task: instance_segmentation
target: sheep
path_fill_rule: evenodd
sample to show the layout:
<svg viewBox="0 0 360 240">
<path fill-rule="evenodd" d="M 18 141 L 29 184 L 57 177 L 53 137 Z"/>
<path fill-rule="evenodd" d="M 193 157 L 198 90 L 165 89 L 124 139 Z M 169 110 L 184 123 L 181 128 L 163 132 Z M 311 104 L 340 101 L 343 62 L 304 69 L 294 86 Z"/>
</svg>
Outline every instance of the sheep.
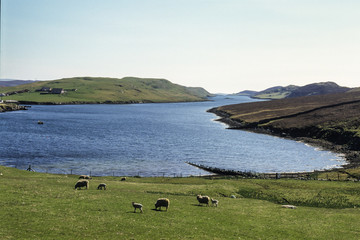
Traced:
<svg viewBox="0 0 360 240">
<path fill-rule="evenodd" d="M 79 188 L 80 190 L 81 188 L 82 187 L 86 187 L 87 190 L 89 187 L 89 181 L 87 180 L 78 180 L 75 186 L 75 189 Z"/>
<path fill-rule="evenodd" d="M 210 199 L 208 196 L 205 196 L 197 195 L 197 199 L 199 203 L 199 205 L 202 204 L 207 204 L 209 207 Z"/>
<path fill-rule="evenodd" d="M 120 179 L 122 180 L 120 181 L 125 181 L 126 179 L 126 177 L 124 177 Z"/>
<path fill-rule="evenodd" d="M 158 207 L 161 212 L 161 207 L 166 207 L 166 211 L 167 211 L 170 204 L 170 203 L 169 199 L 165 198 L 159 198 L 155 204 L 155 209 L 158 210 Z"/>
<path fill-rule="evenodd" d="M 282 205 L 281 207 L 283 208 L 296 209 L 296 206 L 292 205 Z"/>
<path fill-rule="evenodd" d="M 214 204 L 217 208 L 219 201 L 218 200 L 211 198 L 212 205 L 214 206 Z"/>
<path fill-rule="evenodd" d="M 134 213 L 135 213 L 137 208 L 140 209 L 140 212 L 143 213 L 143 205 L 139 203 L 132 202 L 132 206 L 134 207 Z"/>
<path fill-rule="evenodd" d="M 104 183 L 100 183 L 97 188 L 98 190 L 102 190 L 102 189 L 106 190 L 106 184 Z"/>
<path fill-rule="evenodd" d="M 79 179 L 90 179 L 92 178 L 88 175 L 81 175 L 80 174 Z"/>
</svg>

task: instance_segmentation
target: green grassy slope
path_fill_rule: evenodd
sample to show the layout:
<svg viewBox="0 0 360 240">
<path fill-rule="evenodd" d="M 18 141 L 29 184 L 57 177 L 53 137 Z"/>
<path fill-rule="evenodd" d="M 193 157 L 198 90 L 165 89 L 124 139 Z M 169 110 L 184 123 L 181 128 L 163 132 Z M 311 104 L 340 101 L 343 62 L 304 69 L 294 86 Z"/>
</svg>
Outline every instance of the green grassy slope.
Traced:
<svg viewBox="0 0 360 240">
<path fill-rule="evenodd" d="M 125 182 L 115 177 L 95 177 L 90 181 L 90 190 L 73 190 L 78 176 L 64 175 L 56 175 L 22 171 L 0 166 L 0 220 L 0 239 L 174 239 L 357 239 L 360 233 L 360 224 L 358 220 L 360 214 L 359 183 L 353 182 L 277 180 L 182 178 L 128 178 Z M 197 194 L 208 195 L 221 201 L 218 207 L 199 206 L 196 198 Z M 170 199 L 170 207 L 168 211 L 154 211 L 154 204 L 159 197 L 166 197 Z M 144 204 L 144 213 L 133 213 L 132 201 Z M 281 208 L 281 204 L 287 203 L 284 199 L 297 206 L 296 210 Z M 103 182 L 108 185 L 107 191 L 96 190 L 97 185 Z M 235 194 L 236 199 L 228 197 Z"/>
<path fill-rule="evenodd" d="M 204 100 L 209 93 L 204 90 L 200 91 L 195 91 L 186 87 L 171 83 L 170 81 L 163 79 L 151 79 L 128 77 L 120 79 L 111 78 L 76 77 L 78 78 L 72 78 L 49 81 L 41 81 L 30 84 L 22 85 L 14 87 L 0 88 L 0 92 L 8 92 L 20 90 L 29 89 L 30 93 L 24 93 L 3 97 L 4 100 L 9 99 L 17 100 L 21 102 L 48 103 L 60 104 L 79 103 L 131 103 L 154 102 L 167 102 L 190 101 L 199 101 Z M 67 92 L 61 95 L 55 94 L 48 94 L 44 95 L 34 91 L 43 87 L 60 88 L 64 88 Z M 77 92 L 72 90 L 77 88 Z"/>
</svg>

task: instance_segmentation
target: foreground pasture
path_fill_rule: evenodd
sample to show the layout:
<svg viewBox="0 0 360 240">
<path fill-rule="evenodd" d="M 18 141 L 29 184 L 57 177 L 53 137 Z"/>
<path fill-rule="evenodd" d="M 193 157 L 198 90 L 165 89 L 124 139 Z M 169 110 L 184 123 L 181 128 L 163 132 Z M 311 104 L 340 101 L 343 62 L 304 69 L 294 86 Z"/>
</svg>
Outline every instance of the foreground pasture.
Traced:
<svg viewBox="0 0 360 240">
<path fill-rule="evenodd" d="M 0 166 L 0 204 L 0 239 L 204 239 L 357 239 L 360 234 L 360 224 L 358 220 L 360 216 L 360 183 L 352 182 L 277 180 L 189 178 L 129 178 L 125 181 L 115 177 L 95 177 L 91 179 L 89 190 L 73 190 L 78 176 L 58 175 L 30 172 Z M 200 206 L 195 198 L 197 194 L 208 195 L 219 200 L 219 207 Z M 170 198 L 170 206 L 167 212 L 154 210 L 156 200 L 161 197 Z M 131 202 L 140 202 L 144 207 L 144 213 L 134 212 Z M 295 210 L 280 207 L 288 202 L 297 206 Z M 97 190 L 98 183 L 107 183 L 107 190 Z M 233 194 L 238 198 L 229 198 Z"/>
</svg>

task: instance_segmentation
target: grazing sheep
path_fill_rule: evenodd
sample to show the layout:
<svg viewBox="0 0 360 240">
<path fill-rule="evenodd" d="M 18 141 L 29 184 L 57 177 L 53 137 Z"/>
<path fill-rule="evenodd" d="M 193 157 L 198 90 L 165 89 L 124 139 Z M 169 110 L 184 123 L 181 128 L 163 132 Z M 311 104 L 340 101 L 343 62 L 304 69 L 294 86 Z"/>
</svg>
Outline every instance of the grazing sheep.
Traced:
<svg viewBox="0 0 360 240">
<path fill-rule="evenodd" d="M 140 212 L 143 213 L 143 208 L 142 210 L 143 206 L 143 205 L 139 203 L 132 202 L 132 206 L 134 207 L 134 213 L 135 213 L 137 208 L 140 209 Z"/>
<path fill-rule="evenodd" d="M 218 200 L 211 198 L 212 205 L 214 206 L 214 204 L 217 208 L 219 201 Z"/>
<path fill-rule="evenodd" d="M 282 205 L 281 207 L 283 208 L 296 209 L 296 206 L 292 205 Z"/>
<path fill-rule="evenodd" d="M 87 190 L 89 187 L 89 181 L 87 180 L 78 180 L 78 181 L 75 186 L 75 189 L 79 188 L 80 190 L 81 188 L 82 187 L 86 187 Z"/>
<path fill-rule="evenodd" d="M 80 174 L 79 179 L 90 179 L 92 178 L 88 175 L 81 175 Z"/>
<path fill-rule="evenodd" d="M 160 211 L 161 211 L 161 207 L 166 207 L 166 211 L 167 211 L 170 204 L 170 203 L 169 199 L 165 198 L 159 198 L 155 204 L 155 208 L 157 211 L 159 207 Z"/>
<path fill-rule="evenodd" d="M 230 198 L 236 198 L 236 196 L 235 195 L 231 195 Z"/>
<path fill-rule="evenodd" d="M 120 181 L 125 181 L 126 179 L 126 177 L 124 177 L 120 179 L 122 180 Z"/>
<path fill-rule="evenodd" d="M 98 190 L 102 190 L 102 189 L 106 190 L 106 184 L 104 183 L 100 183 L 97 188 Z"/>
<path fill-rule="evenodd" d="M 197 195 L 197 199 L 199 203 L 199 205 L 202 204 L 207 204 L 209 206 L 210 201 L 210 197 L 206 196 Z"/>
</svg>

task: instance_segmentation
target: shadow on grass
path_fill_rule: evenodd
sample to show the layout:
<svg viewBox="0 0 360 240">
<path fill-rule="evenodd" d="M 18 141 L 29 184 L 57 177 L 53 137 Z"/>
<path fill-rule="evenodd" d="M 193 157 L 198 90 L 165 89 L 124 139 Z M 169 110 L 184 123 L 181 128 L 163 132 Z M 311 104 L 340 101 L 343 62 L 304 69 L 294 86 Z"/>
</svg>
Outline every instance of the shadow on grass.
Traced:
<svg viewBox="0 0 360 240">
<path fill-rule="evenodd" d="M 167 212 L 167 210 L 163 210 L 154 208 L 152 209 L 151 210 L 159 212 Z"/>
<path fill-rule="evenodd" d="M 138 214 L 143 214 L 139 211 L 135 211 L 137 212 L 132 211 L 128 211 L 125 213 L 131 214 L 129 213 Z"/>
</svg>

